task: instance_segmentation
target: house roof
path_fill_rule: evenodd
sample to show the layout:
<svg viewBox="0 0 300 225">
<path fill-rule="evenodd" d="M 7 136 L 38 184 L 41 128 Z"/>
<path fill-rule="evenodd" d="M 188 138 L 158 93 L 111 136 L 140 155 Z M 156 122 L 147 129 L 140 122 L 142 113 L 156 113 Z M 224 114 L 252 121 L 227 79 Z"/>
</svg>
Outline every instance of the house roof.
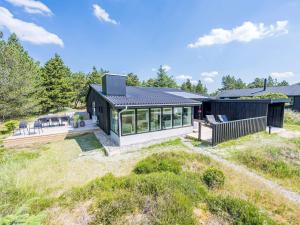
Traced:
<svg viewBox="0 0 300 225">
<path fill-rule="evenodd" d="M 278 93 L 282 93 L 288 96 L 300 96 L 300 86 L 299 84 L 297 85 L 284 86 L 274 87 L 267 87 L 267 88 L 264 92 L 263 88 L 240 89 L 229 90 L 223 91 L 217 96 L 221 98 L 239 97 L 243 97 L 254 96 L 263 94 L 268 93 L 274 93 L 274 92 Z"/>
<path fill-rule="evenodd" d="M 164 105 L 198 105 L 200 104 L 199 100 L 207 98 L 206 97 L 196 94 L 183 91 L 178 89 L 170 88 L 162 88 L 146 87 L 142 87 L 126 86 L 126 96 L 108 96 L 103 93 L 101 85 L 94 84 L 90 85 L 90 86 L 111 104 L 115 107 L 123 107 L 127 106 L 131 107 L 138 106 L 146 106 L 151 105 L 155 106 Z"/>
</svg>

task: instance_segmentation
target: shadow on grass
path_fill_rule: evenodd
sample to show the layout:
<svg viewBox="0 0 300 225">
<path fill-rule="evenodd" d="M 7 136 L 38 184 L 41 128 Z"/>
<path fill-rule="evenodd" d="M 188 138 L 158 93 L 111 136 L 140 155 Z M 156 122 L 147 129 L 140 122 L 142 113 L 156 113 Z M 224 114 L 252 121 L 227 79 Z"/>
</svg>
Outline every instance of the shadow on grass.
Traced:
<svg viewBox="0 0 300 225">
<path fill-rule="evenodd" d="M 93 133 L 90 133 L 81 135 L 72 137 L 65 138 L 69 140 L 71 139 L 75 140 L 80 147 L 82 152 L 86 152 L 96 150 L 102 150 L 103 147 L 102 146 L 99 142 L 95 135 Z"/>
</svg>

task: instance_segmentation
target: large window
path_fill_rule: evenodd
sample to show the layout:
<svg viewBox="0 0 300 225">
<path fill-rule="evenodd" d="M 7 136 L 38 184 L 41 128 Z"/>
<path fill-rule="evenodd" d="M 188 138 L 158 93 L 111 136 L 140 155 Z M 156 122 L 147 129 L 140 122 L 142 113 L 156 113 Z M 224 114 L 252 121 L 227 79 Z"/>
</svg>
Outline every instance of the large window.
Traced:
<svg viewBox="0 0 300 225">
<path fill-rule="evenodd" d="M 118 130 L 118 114 L 117 110 L 113 109 L 111 109 L 111 129 L 114 133 L 118 134 L 119 133 Z"/>
<path fill-rule="evenodd" d="M 151 116 L 151 124 L 150 122 L 151 131 L 154 131 L 161 130 L 161 109 L 159 108 L 152 108 L 151 110 L 150 108 Z"/>
<path fill-rule="evenodd" d="M 149 109 L 137 109 L 137 133 L 139 133 L 148 132 L 149 130 Z"/>
<path fill-rule="evenodd" d="M 122 126 L 122 135 L 134 134 L 136 129 L 135 124 L 135 111 L 134 109 L 132 110 L 127 110 L 121 114 Z"/>
<path fill-rule="evenodd" d="M 181 127 L 182 125 L 182 107 L 174 107 L 174 114 L 173 123 L 173 127 Z"/>
<path fill-rule="evenodd" d="M 192 118 L 191 107 L 183 107 L 183 126 L 186 126 L 191 125 Z"/>
<path fill-rule="evenodd" d="M 163 108 L 163 119 L 162 121 L 163 129 L 168 129 L 172 128 L 172 108 Z"/>
</svg>

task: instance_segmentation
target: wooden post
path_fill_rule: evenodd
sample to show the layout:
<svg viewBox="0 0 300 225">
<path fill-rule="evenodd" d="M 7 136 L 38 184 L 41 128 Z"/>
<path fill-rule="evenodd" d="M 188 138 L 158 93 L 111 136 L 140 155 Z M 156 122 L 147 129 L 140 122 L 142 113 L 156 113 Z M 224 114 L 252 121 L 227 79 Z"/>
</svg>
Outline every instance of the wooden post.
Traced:
<svg viewBox="0 0 300 225">
<path fill-rule="evenodd" d="M 199 119 L 198 126 L 198 140 L 201 141 L 201 122 Z"/>
</svg>

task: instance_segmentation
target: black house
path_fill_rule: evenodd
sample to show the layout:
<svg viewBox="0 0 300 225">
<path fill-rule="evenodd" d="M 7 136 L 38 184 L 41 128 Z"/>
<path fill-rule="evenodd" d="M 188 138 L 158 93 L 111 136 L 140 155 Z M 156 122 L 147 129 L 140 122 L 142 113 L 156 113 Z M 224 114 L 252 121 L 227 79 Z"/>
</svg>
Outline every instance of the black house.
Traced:
<svg viewBox="0 0 300 225">
<path fill-rule="evenodd" d="M 300 84 L 296 85 L 273 87 L 256 88 L 246 89 L 240 89 L 228 90 L 221 92 L 218 96 L 219 99 L 237 99 L 241 97 L 250 97 L 259 95 L 267 93 L 281 93 L 286 95 L 289 97 L 289 101 L 290 103 L 289 108 L 296 111 L 300 111 Z"/>
<path fill-rule="evenodd" d="M 110 136 L 113 141 L 120 145 L 127 145 L 157 139 L 187 134 L 193 132 L 193 116 L 194 107 L 201 105 L 201 99 L 205 99 L 205 97 L 197 94 L 185 92 L 179 89 L 167 88 L 140 87 L 126 86 L 126 76 L 107 74 L 102 79 L 102 85 L 92 84 L 89 89 L 87 97 L 87 111 L 92 119 L 96 122 L 103 131 Z"/>
</svg>

